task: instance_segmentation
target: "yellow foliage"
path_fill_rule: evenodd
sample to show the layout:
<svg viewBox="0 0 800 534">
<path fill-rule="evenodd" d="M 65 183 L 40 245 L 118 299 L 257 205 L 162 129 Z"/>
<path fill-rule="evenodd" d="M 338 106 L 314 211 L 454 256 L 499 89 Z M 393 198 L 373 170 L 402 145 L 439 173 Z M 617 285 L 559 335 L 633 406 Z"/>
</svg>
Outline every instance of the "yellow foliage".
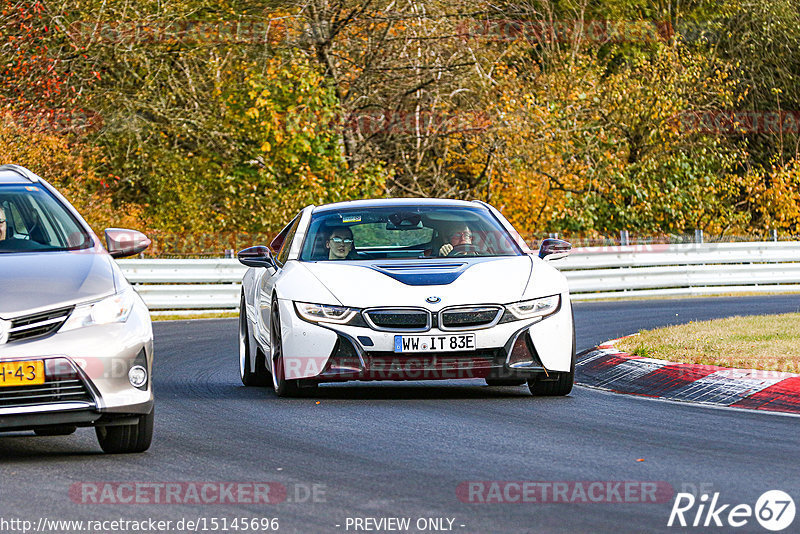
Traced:
<svg viewBox="0 0 800 534">
<path fill-rule="evenodd" d="M 95 155 L 93 151 L 79 142 L 58 134 L 23 128 L 8 119 L 0 122 L 0 164 L 11 163 L 22 165 L 46 180 L 59 190 L 82 215 L 100 237 L 106 227 L 123 227 L 146 231 L 147 224 L 143 217 L 143 209 L 140 205 L 128 204 L 114 205 L 108 182 L 115 178 L 102 179 L 94 173 L 93 164 Z"/>
</svg>

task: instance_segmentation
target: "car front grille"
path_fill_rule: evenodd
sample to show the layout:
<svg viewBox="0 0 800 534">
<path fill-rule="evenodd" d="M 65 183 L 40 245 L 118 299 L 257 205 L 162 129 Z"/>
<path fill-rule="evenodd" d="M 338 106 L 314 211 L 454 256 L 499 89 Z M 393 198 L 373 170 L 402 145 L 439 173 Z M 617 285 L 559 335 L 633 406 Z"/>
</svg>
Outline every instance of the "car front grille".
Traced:
<svg viewBox="0 0 800 534">
<path fill-rule="evenodd" d="M 9 331 L 8 342 L 24 340 L 48 335 L 56 331 L 62 326 L 69 316 L 74 307 L 69 307 L 16 318 L 11 321 L 11 327 Z"/>
<path fill-rule="evenodd" d="M 28 406 L 76 401 L 91 402 L 93 401 L 82 381 L 78 379 L 72 380 L 58 380 L 35 386 L 17 386 L 0 388 L 0 408 Z"/>
<path fill-rule="evenodd" d="M 364 312 L 364 316 L 371 327 L 378 330 L 395 331 L 420 332 L 429 330 L 432 325 L 432 318 L 431 314 L 428 310 L 413 308 L 382 308 L 378 309 L 372 309 Z"/>
<path fill-rule="evenodd" d="M 62 358 L 53 358 L 45 360 L 45 384 L 0 387 L 0 408 L 11 408 L 37 406 L 70 402 L 82 402 L 94 404 L 94 399 L 86 385 L 69 360 Z"/>
<path fill-rule="evenodd" d="M 493 325 L 499 318 L 503 311 L 503 308 L 496 306 L 476 306 L 474 307 L 462 307 L 445 309 L 440 312 L 439 319 L 439 324 L 440 328 L 454 330 L 467 329 L 484 327 Z"/>
</svg>

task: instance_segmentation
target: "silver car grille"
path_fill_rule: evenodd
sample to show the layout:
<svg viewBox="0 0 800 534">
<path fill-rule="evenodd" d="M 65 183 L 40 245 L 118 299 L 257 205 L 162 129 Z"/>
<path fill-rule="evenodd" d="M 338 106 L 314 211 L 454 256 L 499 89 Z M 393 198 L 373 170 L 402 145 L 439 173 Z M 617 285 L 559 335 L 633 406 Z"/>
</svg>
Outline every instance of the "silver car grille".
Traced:
<svg viewBox="0 0 800 534">
<path fill-rule="evenodd" d="M 432 316 L 430 311 L 420 308 L 374 308 L 365 311 L 364 316 L 370 327 L 377 330 L 386 331 L 422 332 L 430 329 L 432 325 Z"/>
<path fill-rule="evenodd" d="M 445 309 L 439 312 L 439 328 L 445 330 L 456 330 L 482 328 L 492 326 L 498 322 L 504 310 L 501 306 L 464 306 Z"/>
<path fill-rule="evenodd" d="M 32 386 L 17 386 L 0 388 L 0 408 L 17 407 L 79 401 L 84 402 L 94 402 L 83 382 L 79 379 L 71 380 L 57 380 L 40 385 Z"/>
<path fill-rule="evenodd" d="M 44 384 L 0 387 L 0 408 L 12 408 L 58 404 L 68 402 L 82 402 L 94 405 L 94 398 L 72 363 L 64 358 L 52 358 L 45 360 L 45 380 Z"/>
<path fill-rule="evenodd" d="M 34 338 L 48 335 L 56 331 L 62 326 L 69 316 L 74 307 L 69 307 L 16 318 L 11 321 L 11 326 L 9 331 L 8 342 L 16 341 Z"/>
</svg>

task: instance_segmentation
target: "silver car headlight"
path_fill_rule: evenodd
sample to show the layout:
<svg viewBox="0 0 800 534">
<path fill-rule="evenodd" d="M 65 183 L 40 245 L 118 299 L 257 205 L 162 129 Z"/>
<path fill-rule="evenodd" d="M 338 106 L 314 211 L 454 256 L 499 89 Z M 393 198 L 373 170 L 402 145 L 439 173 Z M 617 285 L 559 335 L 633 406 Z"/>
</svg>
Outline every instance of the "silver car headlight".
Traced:
<svg viewBox="0 0 800 534">
<path fill-rule="evenodd" d="M 77 306 L 59 331 L 62 332 L 90 326 L 126 322 L 134 307 L 136 295 L 132 288 L 124 291 L 101 300 Z"/>
<path fill-rule="evenodd" d="M 549 315 L 558 310 L 560 302 L 560 295 L 553 295 L 551 296 L 518 302 L 506 305 L 506 308 L 518 319 L 528 319 L 538 317 L 544 317 Z"/>
<path fill-rule="evenodd" d="M 347 323 L 361 311 L 358 309 L 340 306 L 298 302 L 294 302 L 295 308 L 298 314 L 301 318 L 310 322 L 325 322 L 337 324 L 343 324 Z"/>
</svg>

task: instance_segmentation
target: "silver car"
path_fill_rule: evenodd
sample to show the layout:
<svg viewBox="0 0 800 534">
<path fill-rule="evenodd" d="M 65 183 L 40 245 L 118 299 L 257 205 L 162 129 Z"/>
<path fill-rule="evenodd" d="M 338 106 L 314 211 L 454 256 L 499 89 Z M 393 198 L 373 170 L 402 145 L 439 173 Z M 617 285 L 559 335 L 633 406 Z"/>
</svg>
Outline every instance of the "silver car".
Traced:
<svg viewBox="0 0 800 534">
<path fill-rule="evenodd" d="M 151 243 L 143 234 L 132 230 L 106 229 L 107 250 L 78 213 L 51 185 L 23 167 L 3 164 L 0 168 L 0 431 L 32 430 L 39 435 L 67 435 L 84 426 L 94 426 L 101 448 L 108 453 L 141 452 L 149 448 L 152 439 L 154 399 L 151 384 L 153 353 L 152 327 L 147 307 L 129 284 L 112 258 L 138 254 Z"/>
</svg>

